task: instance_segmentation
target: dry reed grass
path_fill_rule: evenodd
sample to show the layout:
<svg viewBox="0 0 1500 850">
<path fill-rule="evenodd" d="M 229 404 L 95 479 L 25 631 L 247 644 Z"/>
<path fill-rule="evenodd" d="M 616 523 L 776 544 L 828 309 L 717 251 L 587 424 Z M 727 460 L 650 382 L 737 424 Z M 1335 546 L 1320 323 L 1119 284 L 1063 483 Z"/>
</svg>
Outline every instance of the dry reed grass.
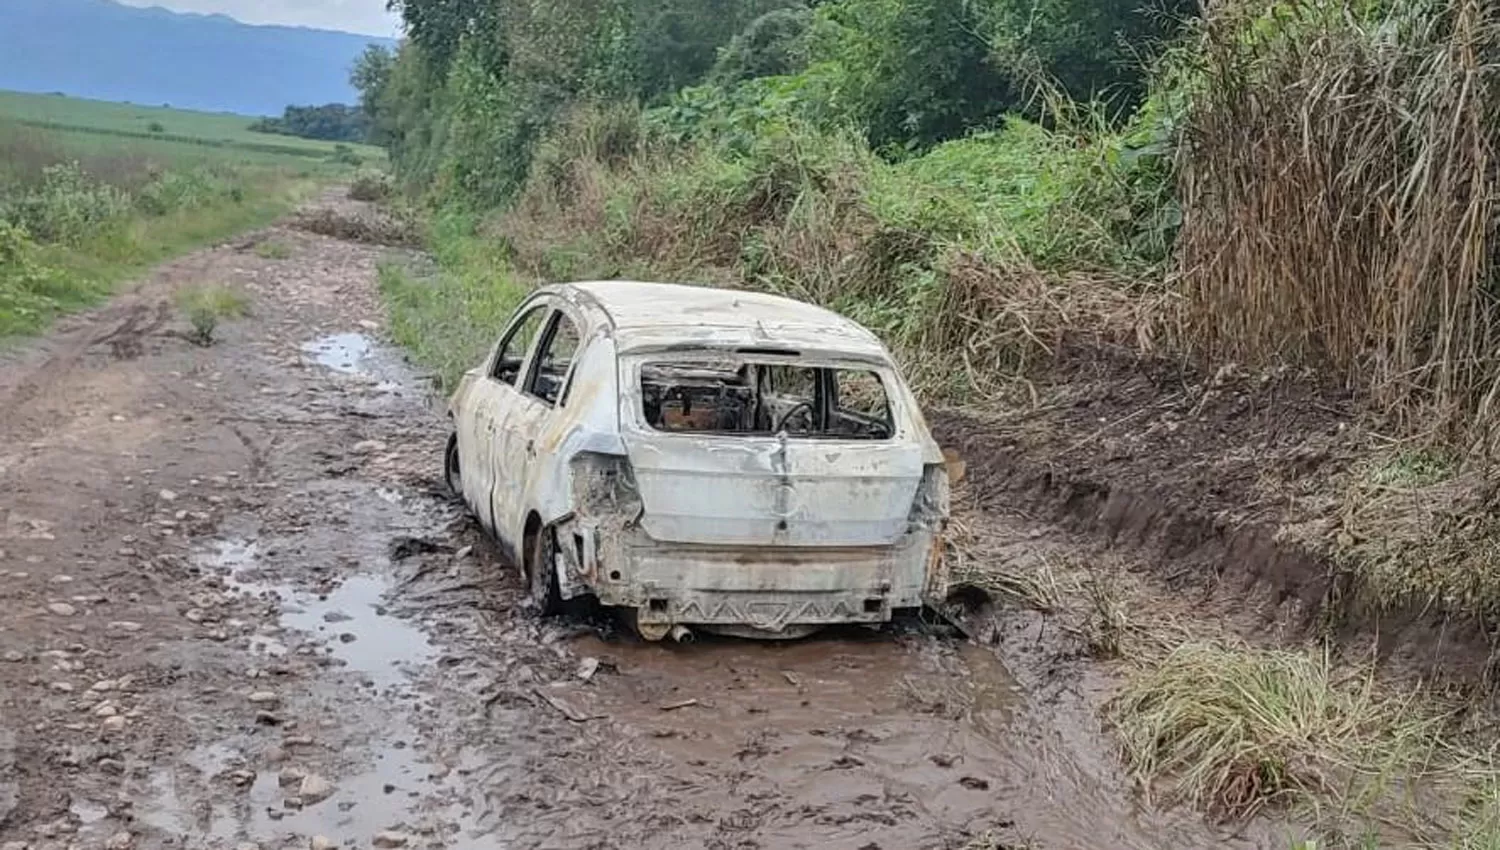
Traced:
<svg viewBox="0 0 1500 850">
<path fill-rule="evenodd" d="M 1397 0 L 1377 13 L 1330 0 L 1254 1 L 1218 5 L 1208 18 L 1190 75 L 1192 103 L 1179 161 L 1179 193 L 1185 217 L 1178 245 L 1187 343 L 1212 357 L 1247 362 L 1323 362 L 1403 420 L 1408 429 L 1494 451 L 1500 447 L 1500 357 L 1493 275 L 1497 142 L 1500 138 L 1500 89 L 1496 78 L 1500 41 L 1495 4 L 1476 0 Z"/>
</svg>

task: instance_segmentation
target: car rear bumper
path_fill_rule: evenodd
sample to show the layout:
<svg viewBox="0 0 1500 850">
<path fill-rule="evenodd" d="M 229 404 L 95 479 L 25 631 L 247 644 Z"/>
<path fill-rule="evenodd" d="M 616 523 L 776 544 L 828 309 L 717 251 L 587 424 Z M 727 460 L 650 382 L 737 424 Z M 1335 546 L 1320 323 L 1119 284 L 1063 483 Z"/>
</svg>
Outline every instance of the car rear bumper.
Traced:
<svg viewBox="0 0 1500 850">
<path fill-rule="evenodd" d="M 638 530 L 602 530 L 583 523 L 569 523 L 558 529 L 561 572 L 565 596 L 594 593 L 603 605 L 634 609 L 639 624 L 744 626 L 773 634 L 794 626 L 886 622 L 896 610 L 917 607 L 946 589 L 939 556 L 940 536 L 929 530 L 911 531 L 897 545 L 880 547 L 730 547 L 657 544 Z"/>
</svg>

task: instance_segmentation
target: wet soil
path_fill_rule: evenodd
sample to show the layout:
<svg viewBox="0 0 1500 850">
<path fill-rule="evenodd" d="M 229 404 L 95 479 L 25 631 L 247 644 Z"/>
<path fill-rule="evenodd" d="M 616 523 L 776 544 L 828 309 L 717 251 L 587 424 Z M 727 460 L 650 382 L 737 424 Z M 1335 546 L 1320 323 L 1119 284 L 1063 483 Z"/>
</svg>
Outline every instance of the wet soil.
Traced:
<svg viewBox="0 0 1500 850">
<path fill-rule="evenodd" d="M 382 341 L 375 267 L 403 250 L 280 226 L 165 265 L 131 292 L 0 358 L 0 846 L 12 848 L 277 848 L 398 846 L 432 848 L 1175 848 L 1287 846 L 1280 829 L 1264 823 L 1228 836 L 1191 813 L 1149 811 L 1133 795 L 1097 713 L 1109 672 L 1080 658 L 1073 636 L 1049 633 L 1046 619 L 1018 608 L 1002 613 L 986 646 L 942 636 L 931 629 L 832 631 L 785 645 L 707 638 L 690 645 L 642 645 L 605 624 L 539 620 L 523 605 L 519 580 L 439 484 L 446 423 L 425 381 Z M 181 286 L 228 285 L 251 296 L 252 315 L 220 326 L 214 346 L 193 345 L 172 303 Z M 998 558 L 1023 558 L 1065 538 L 1023 517 L 976 514 Z M 319 202 L 318 220 L 361 215 L 363 209 L 330 195 Z M 252 248 L 272 238 L 291 249 L 290 259 L 263 259 Z"/>
<path fill-rule="evenodd" d="M 1341 534 L 1341 477 L 1374 455 L 1388 424 L 1340 388 L 1317 383 L 1305 374 L 1225 370 L 1207 376 L 1177 362 L 1143 360 L 1135 355 L 1075 344 L 1033 377 L 1026 400 L 991 408 L 938 411 L 930 418 L 936 438 L 967 461 L 966 497 L 988 527 L 1009 520 L 1064 544 L 1077 559 L 1114 561 L 1150 582 L 1140 601 L 1147 610 L 1223 625 L 1240 638 L 1259 643 L 1294 644 L 1331 638 L 1353 657 L 1378 656 L 1385 672 L 1396 678 L 1477 687 L 1492 682 L 1496 664 L 1491 625 L 1428 603 L 1405 610 L 1371 606 L 1360 600 L 1353 574 L 1339 565 L 1331 547 Z"/>
</svg>

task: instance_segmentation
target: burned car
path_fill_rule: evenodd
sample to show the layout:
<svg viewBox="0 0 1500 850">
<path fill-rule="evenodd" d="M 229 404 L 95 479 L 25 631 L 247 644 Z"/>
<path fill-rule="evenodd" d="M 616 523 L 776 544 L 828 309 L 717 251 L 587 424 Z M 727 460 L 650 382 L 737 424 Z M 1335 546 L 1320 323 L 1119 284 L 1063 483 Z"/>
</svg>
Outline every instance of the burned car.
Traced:
<svg viewBox="0 0 1500 850">
<path fill-rule="evenodd" d="M 943 456 L 887 350 L 868 330 L 828 310 L 767 294 L 668 284 L 593 281 L 539 289 L 520 306 L 484 364 L 466 373 L 449 403 L 454 429 L 446 450 L 446 479 L 523 573 L 533 599 L 548 613 L 586 596 L 623 612 L 645 639 L 688 639 L 696 628 L 755 637 L 796 637 L 835 623 L 881 623 L 945 594 L 941 537 L 948 511 L 948 478 Z"/>
</svg>

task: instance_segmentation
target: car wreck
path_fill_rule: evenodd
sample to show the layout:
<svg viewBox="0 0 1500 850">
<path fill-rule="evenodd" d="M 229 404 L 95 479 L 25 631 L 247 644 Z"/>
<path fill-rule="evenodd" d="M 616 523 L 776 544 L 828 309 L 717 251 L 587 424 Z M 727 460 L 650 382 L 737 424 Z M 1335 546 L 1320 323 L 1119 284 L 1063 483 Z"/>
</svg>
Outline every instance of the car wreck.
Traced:
<svg viewBox="0 0 1500 850">
<path fill-rule="evenodd" d="M 546 614 L 587 596 L 622 612 L 646 640 L 689 639 L 696 628 L 753 637 L 798 637 L 833 623 L 883 623 L 946 593 L 941 540 L 948 513 L 948 469 L 913 396 L 883 345 L 868 330 L 828 310 L 772 295 L 668 284 L 596 282 L 550 286 L 533 293 L 519 308 L 485 362 L 466 373 L 449 402 L 454 428 L 444 459 L 447 482 L 522 571 L 531 596 Z"/>
</svg>

